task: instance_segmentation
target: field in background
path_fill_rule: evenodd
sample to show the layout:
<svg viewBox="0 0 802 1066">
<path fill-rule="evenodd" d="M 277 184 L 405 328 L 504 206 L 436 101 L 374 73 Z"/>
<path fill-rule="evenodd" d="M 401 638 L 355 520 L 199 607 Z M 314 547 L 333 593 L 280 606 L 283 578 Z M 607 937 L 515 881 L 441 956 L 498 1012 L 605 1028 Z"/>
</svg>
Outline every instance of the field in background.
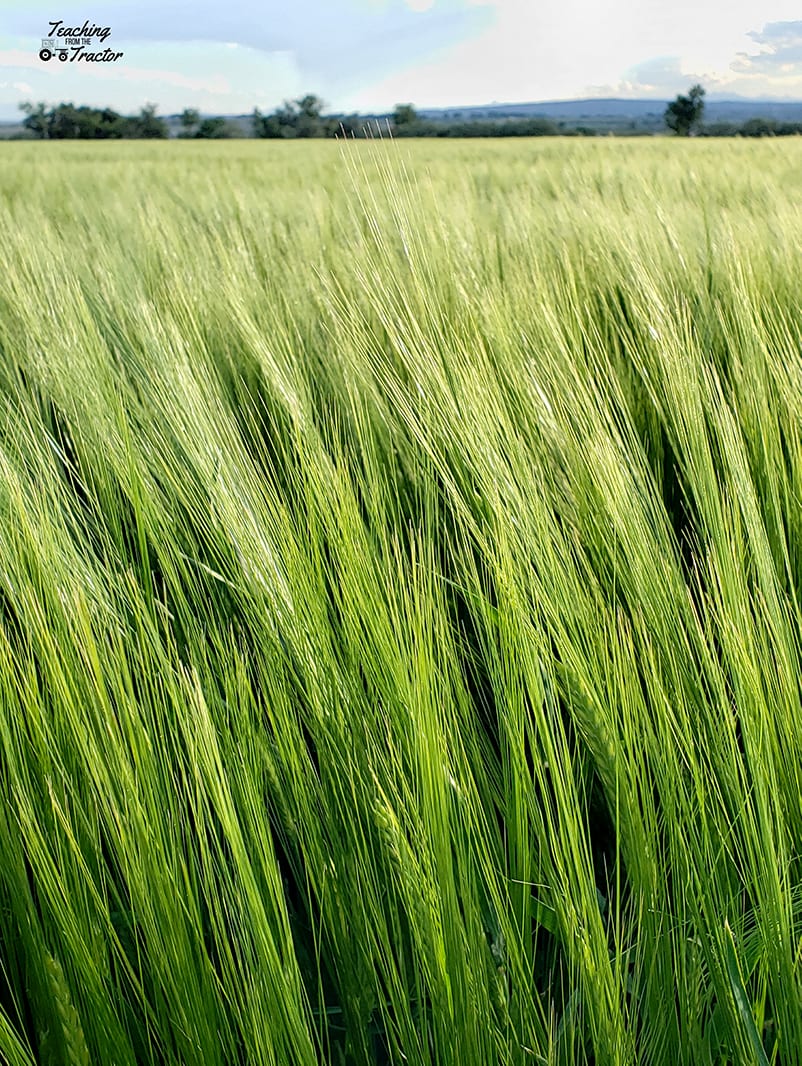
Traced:
<svg viewBox="0 0 802 1066">
<path fill-rule="evenodd" d="M 802 387 L 802 146 L 798 142 L 542 141 L 469 144 L 13 144 L 0 151 L 0 1056 L 11 1065 L 427 1064 L 792 1063 L 802 1060 Z"/>
</svg>

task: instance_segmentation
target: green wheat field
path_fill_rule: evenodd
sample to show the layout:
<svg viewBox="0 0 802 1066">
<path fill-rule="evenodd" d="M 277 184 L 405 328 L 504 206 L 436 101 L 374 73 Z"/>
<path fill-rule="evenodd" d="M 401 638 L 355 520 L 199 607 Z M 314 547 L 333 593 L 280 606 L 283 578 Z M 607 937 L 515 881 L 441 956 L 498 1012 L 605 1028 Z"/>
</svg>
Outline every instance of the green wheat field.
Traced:
<svg viewBox="0 0 802 1066">
<path fill-rule="evenodd" d="M 11 144 L 0 153 L 0 1058 L 11 1066 L 543 1066 L 547 1064 L 789 1064 L 802 1062 L 802 142 L 571 140 L 465 143 Z"/>
</svg>

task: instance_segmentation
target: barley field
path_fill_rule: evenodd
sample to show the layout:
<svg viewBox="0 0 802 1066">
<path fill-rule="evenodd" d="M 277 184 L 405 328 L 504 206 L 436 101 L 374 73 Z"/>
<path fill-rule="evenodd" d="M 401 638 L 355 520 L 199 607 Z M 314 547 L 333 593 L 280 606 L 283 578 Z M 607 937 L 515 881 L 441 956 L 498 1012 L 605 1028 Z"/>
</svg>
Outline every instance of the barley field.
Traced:
<svg viewBox="0 0 802 1066">
<path fill-rule="evenodd" d="M 8 1066 L 464 1066 L 790 1064 L 802 1061 L 802 150 L 798 138 L 760 142 L 603 139 L 500 142 L 6 144 L 0 147 L 0 1057 Z"/>
</svg>

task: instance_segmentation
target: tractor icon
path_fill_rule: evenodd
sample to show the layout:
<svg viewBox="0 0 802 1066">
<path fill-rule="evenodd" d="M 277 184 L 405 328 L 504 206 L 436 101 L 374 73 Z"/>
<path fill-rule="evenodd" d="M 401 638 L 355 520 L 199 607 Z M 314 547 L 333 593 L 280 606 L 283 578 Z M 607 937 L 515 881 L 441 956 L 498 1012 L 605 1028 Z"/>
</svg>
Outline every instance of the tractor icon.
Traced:
<svg viewBox="0 0 802 1066">
<path fill-rule="evenodd" d="M 63 62 L 68 59 L 68 49 L 63 45 L 52 39 L 42 39 L 42 46 L 39 52 L 39 57 L 44 61 L 49 61 L 54 55 L 58 55 L 59 60 Z"/>
</svg>

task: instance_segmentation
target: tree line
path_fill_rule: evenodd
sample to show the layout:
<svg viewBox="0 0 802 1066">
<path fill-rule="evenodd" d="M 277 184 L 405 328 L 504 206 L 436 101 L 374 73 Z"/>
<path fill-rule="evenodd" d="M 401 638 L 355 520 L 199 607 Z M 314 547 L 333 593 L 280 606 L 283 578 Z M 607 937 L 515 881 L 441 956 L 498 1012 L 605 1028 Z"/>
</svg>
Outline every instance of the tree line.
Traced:
<svg viewBox="0 0 802 1066">
<path fill-rule="evenodd" d="M 124 116 L 110 108 L 76 107 L 70 103 L 62 103 L 49 108 L 44 104 L 21 103 L 20 108 L 26 115 L 22 125 L 36 137 L 42 139 L 120 139 L 165 138 L 170 135 L 166 121 L 156 115 L 156 104 L 146 104 L 136 116 Z"/>
<path fill-rule="evenodd" d="M 382 122 L 357 115 L 325 115 L 323 101 L 315 94 L 308 94 L 265 114 L 254 108 L 250 121 L 250 134 L 256 138 L 291 139 L 376 136 L 388 133 L 403 137 L 465 137 L 532 136 L 592 132 L 588 130 L 563 130 L 553 122 L 539 117 L 498 121 L 486 120 L 451 122 L 422 120 L 412 105 L 399 105 L 391 116 Z M 33 136 L 40 139 L 87 139 L 166 138 L 171 134 L 166 120 L 156 114 L 156 105 L 148 104 L 136 116 L 124 116 L 110 108 L 99 108 L 62 103 L 49 107 L 44 103 L 24 103 L 19 106 L 25 115 L 22 125 Z M 241 127 L 220 116 L 202 118 L 197 109 L 187 108 L 178 116 L 179 138 L 212 139 L 247 136 Z"/>
<path fill-rule="evenodd" d="M 570 126 L 539 116 L 498 119 L 426 119 L 410 104 L 398 104 L 391 115 L 380 121 L 357 115 L 326 115 L 322 99 L 313 94 L 307 94 L 264 115 L 257 107 L 250 117 L 250 133 L 253 137 L 284 140 L 315 138 L 377 136 L 459 138 L 482 137 L 590 136 L 610 131 L 583 125 Z M 136 116 L 124 116 L 110 108 L 98 108 L 62 103 L 49 107 L 43 103 L 24 103 L 19 106 L 25 115 L 23 125 L 30 135 L 42 139 L 84 139 L 167 138 L 170 134 L 169 122 L 156 114 L 155 104 L 146 104 Z M 722 122 L 703 125 L 705 89 L 695 84 L 686 95 L 679 95 L 666 107 L 663 118 L 666 127 L 678 136 L 739 136 L 754 137 L 802 134 L 802 123 L 778 122 L 770 119 L 752 118 L 741 124 Z M 178 118 L 180 138 L 209 139 L 248 136 L 243 128 L 220 116 L 202 118 L 198 110 L 187 107 Z M 650 130 L 617 130 L 622 136 Z"/>
<path fill-rule="evenodd" d="M 594 132 L 581 127 L 566 129 L 548 119 L 539 116 L 499 120 L 481 119 L 449 121 L 423 119 L 411 104 L 398 104 L 391 115 L 383 120 L 356 115 L 324 115 L 321 98 L 311 94 L 287 103 L 267 116 L 255 108 L 252 117 L 252 130 L 255 137 L 278 139 L 345 136 L 350 137 L 379 136 L 389 132 L 396 137 L 488 137 L 578 135 Z"/>
<path fill-rule="evenodd" d="M 664 120 L 667 127 L 679 136 L 726 137 L 738 136 L 747 137 L 786 136 L 802 134 L 802 122 L 782 122 L 767 118 L 753 117 L 740 124 L 724 121 L 703 125 L 705 89 L 697 83 L 689 91 L 687 95 L 679 94 L 665 109 Z"/>
</svg>

